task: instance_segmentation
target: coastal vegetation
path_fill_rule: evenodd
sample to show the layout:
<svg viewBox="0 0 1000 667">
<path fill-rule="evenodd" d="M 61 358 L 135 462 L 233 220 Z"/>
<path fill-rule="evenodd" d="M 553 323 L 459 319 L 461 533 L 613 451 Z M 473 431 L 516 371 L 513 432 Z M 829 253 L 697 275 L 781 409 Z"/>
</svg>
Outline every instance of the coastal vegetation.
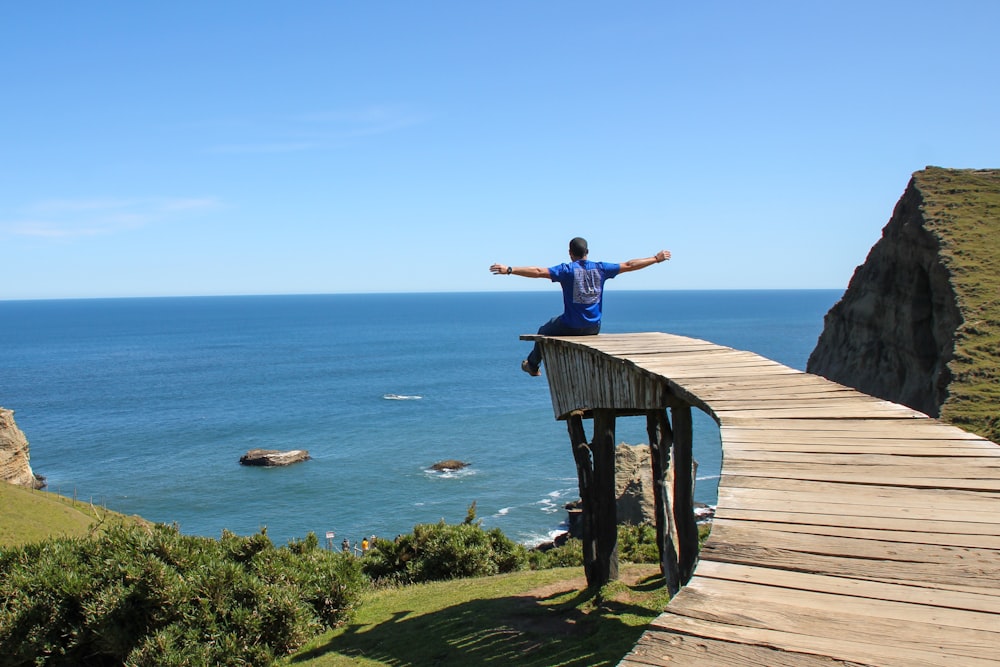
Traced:
<svg viewBox="0 0 1000 667">
<path fill-rule="evenodd" d="M 353 609 L 363 584 L 359 565 L 352 556 L 320 549 L 315 535 L 276 549 L 264 533 L 245 538 L 225 532 L 220 540 L 181 535 L 174 527 L 161 525 L 118 525 L 86 538 L 60 537 L 5 550 L 0 555 L 0 652 L 6 665 L 266 665 L 295 649 L 323 629 L 345 621 Z"/>
<path fill-rule="evenodd" d="M 942 260 L 950 273 L 952 286 L 964 321 L 955 332 L 954 359 L 949 363 L 952 379 L 941 411 L 942 419 L 1000 443 L 1000 331 L 1000 228 L 1000 170 L 960 170 L 929 167 L 913 175 L 922 196 L 926 226 L 940 239 Z"/>
<path fill-rule="evenodd" d="M 0 564 L 0 665 L 99 665 L 268 665 L 296 651 L 292 662 L 320 665 L 397 664 L 399 656 L 415 655 L 407 661 L 419 665 L 422 652 L 436 653 L 435 664 L 468 664 L 467 659 L 532 654 L 529 664 L 599 665 L 616 663 L 667 602 L 657 564 L 623 568 L 623 579 L 600 590 L 587 589 L 580 568 L 583 553 L 578 539 L 544 550 L 530 550 L 494 529 L 484 531 L 471 505 L 463 522 L 419 525 L 395 541 L 377 540 L 364 557 L 323 549 L 314 534 L 277 548 L 264 532 L 244 538 L 225 531 L 220 539 L 181 535 L 175 527 L 149 523 L 46 493 L 0 484 L 5 503 Z M 619 535 L 622 561 L 656 562 L 655 532 L 650 526 L 622 526 Z M 422 644 L 415 637 L 434 638 Z"/>
</svg>

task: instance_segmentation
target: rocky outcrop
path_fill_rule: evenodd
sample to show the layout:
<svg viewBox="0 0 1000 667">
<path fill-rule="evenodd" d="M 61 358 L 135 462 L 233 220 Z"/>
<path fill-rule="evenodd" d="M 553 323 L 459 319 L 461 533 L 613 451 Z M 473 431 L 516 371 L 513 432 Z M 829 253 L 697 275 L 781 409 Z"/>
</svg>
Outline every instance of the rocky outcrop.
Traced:
<svg viewBox="0 0 1000 667">
<path fill-rule="evenodd" d="M 937 416 L 951 378 L 947 364 L 953 356 L 954 333 L 962 319 L 947 269 L 941 259 L 940 240 L 924 224 L 922 195 L 912 179 L 877 243 L 871 250 L 864 264 L 857 268 L 843 297 L 826 315 L 822 334 L 808 361 L 807 370 L 872 395 L 906 405 L 932 416 Z"/>
<path fill-rule="evenodd" d="M 807 370 L 875 396 L 903 404 L 932 416 L 946 418 L 996 440 L 990 426 L 1000 412 L 1000 392 L 984 393 L 975 387 L 996 387 L 1000 358 L 995 339 L 1000 327 L 1000 290 L 997 286 L 997 267 L 1000 256 L 1000 170 L 952 170 L 930 167 L 913 175 L 882 234 L 865 261 L 856 270 L 842 299 L 826 314 L 823 331 L 807 363 Z"/>
<path fill-rule="evenodd" d="M 616 448 L 615 473 L 615 490 L 617 501 L 616 507 L 618 523 L 622 524 L 627 523 L 638 525 L 645 523 L 655 523 L 655 504 L 653 490 L 652 472 L 649 446 L 644 444 L 632 445 L 621 443 Z"/>
<path fill-rule="evenodd" d="M 616 445 L 615 472 L 616 514 L 618 523 L 636 525 L 655 524 L 655 499 L 653 486 L 652 467 L 650 448 L 647 444 L 630 445 L 626 443 Z M 582 501 L 577 500 L 567 504 L 569 533 L 572 537 L 582 537 Z M 714 508 L 700 503 L 695 503 L 694 511 L 697 522 L 710 521 L 714 515 Z"/>
<path fill-rule="evenodd" d="M 15 424 L 13 411 L 0 407 L 0 480 L 20 486 L 38 489 L 44 486 L 43 479 L 34 475 L 29 462 L 29 444 L 24 434 Z"/>
<path fill-rule="evenodd" d="M 240 459 L 240 463 L 244 465 L 253 466 L 284 466 L 307 460 L 310 458 L 308 450 L 290 450 L 286 451 L 259 449 L 253 449 L 244 454 Z"/>
<path fill-rule="evenodd" d="M 449 472 L 463 469 L 471 465 L 470 463 L 452 459 L 440 461 L 431 466 L 429 469 L 440 472 Z"/>
</svg>

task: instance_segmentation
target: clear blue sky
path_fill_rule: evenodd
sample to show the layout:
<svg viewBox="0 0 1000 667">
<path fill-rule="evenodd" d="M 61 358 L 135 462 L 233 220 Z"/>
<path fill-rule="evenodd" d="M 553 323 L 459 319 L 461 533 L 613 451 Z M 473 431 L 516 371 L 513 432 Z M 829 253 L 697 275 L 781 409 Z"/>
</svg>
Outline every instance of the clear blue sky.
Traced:
<svg viewBox="0 0 1000 667">
<path fill-rule="evenodd" d="M 448 2 L 6 2 L 0 10 L 0 153 L 0 299 L 106 296 L 554 289 L 546 281 L 491 276 L 490 263 L 549 266 L 565 259 L 568 239 L 579 234 L 590 240 L 592 260 L 621 261 L 669 248 L 673 261 L 617 279 L 614 289 L 842 288 L 877 240 L 912 172 L 929 165 L 958 168 L 1000 168 L 1000 71 L 997 47 L 1000 1 L 916 1 L 480 2 Z"/>
</svg>

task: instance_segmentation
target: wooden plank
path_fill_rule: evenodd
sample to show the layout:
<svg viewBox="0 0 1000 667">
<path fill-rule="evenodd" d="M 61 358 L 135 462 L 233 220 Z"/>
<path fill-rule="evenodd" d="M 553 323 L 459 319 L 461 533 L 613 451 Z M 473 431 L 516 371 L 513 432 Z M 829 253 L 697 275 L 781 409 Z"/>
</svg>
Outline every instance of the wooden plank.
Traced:
<svg viewBox="0 0 1000 667">
<path fill-rule="evenodd" d="M 835 441 L 810 441 L 800 438 L 758 440 L 754 442 L 734 442 L 728 439 L 725 444 L 726 455 L 742 456 L 744 452 L 783 452 L 865 454 L 884 454 L 889 455 L 899 453 L 917 457 L 969 457 L 978 458 L 987 455 L 999 456 L 981 448 L 938 444 L 927 444 L 915 446 L 911 441 L 860 441 L 840 439 Z"/>
<path fill-rule="evenodd" d="M 672 616 L 725 624 L 751 631 L 784 632 L 800 641 L 805 637 L 811 645 L 828 642 L 859 643 L 871 648 L 877 646 L 882 659 L 909 656 L 934 657 L 939 660 L 950 660 L 949 664 L 975 664 L 983 655 L 990 656 L 1000 640 L 1000 634 L 983 627 L 998 628 L 996 615 L 792 589 L 783 589 L 780 600 L 766 594 L 769 587 L 751 583 L 712 580 L 709 584 L 697 577 L 670 604 L 667 611 Z M 835 654 L 830 656 L 863 661 L 867 656 L 849 653 Z M 654 626 L 663 627 L 662 616 L 654 621 Z M 791 640 L 786 646 L 793 650 L 799 647 Z"/>
<path fill-rule="evenodd" d="M 960 657 L 941 648 L 930 649 L 888 646 L 883 642 L 859 642 L 851 633 L 833 638 L 815 636 L 791 630 L 780 630 L 752 627 L 742 624 L 735 624 L 722 620 L 709 620 L 678 615 L 668 611 L 652 622 L 653 629 L 723 641 L 766 646 L 789 652 L 798 652 L 829 657 L 834 660 L 886 667 L 973 667 L 996 667 L 997 662 L 989 658 Z M 709 657 L 703 664 L 712 664 Z"/>
<path fill-rule="evenodd" d="M 780 478 L 823 481 L 842 481 L 864 484 L 887 486 L 903 486 L 928 488 L 1000 491 L 1000 480 L 986 471 L 971 469 L 964 471 L 962 476 L 946 476 L 932 466 L 916 467 L 879 466 L 813 465 L 789 464 L 774 462 L 751 462 L 736 460 L 724 460 L 722 470 L 724 474 L 734 474 Z"/>
<path fill-rule="evenodd" d="M 821 612 L 823 616 L 851 615 L 912 624 L 924 624 L 923 633 L 935 633 L 942 628 L 971 631 L 970 639 L 984 633 L 989 641 L 1000 642 L 1000 618 L 996 613 L 966 608 L 962 605 L 946 606 L 927 601 L 918 602 L 896 599 L 910 597 L 929 600 L 934 591 L 918 591 L 908 594 L 905 586 L 886 584 L 806 573 L 800 573 L 720 563 L 715 571 L 717 576 L 697 575 L 667 608 L 674 613 L 684 613 L 686 607 L 697 607 L 700 603 L 686 595 L 687 590 L 705 594 L 720 594 L 732 600 L 774 600 L 767 590 L 780 589 L 780 600 L 775 600 L 776 605 L 796 608 L 805 612 Z M 961 597 L 974 603 L 969 595 Z M 888 597 L 874 595 L 875 590 Z"/>
<path fill-rule="evenodd" d="M 689 380 L 699 378 L 741 377 L 754 377 L 762 372 L 760 366 L 752 366 L 739 368 L 727 367 L 714 368 L 701 366 L 694 366 L 689 368 L 677 369 L 668 365 L 663 365 L 652 363 L 643 363 L 642 369 L 660 374 L 671 380 L 678 380 L 682 379 Z M 781 374 L 794 375 L 802 372 L 782 367 L 769 370 L 770 374 L 776 375 Z"/>
<path fill-rule="evenodd" d="M 742 526 L 761 531 L 788 532 L 794 534 L 810 534 L 848 538 L 879 540 L 892 543 L 929 544 L 944 546 L 952 546 L 959 542 L 973 548 L 1000 550 L 1000 536 L 986 536 L 941 532 L 932 533 L 919 531 L 891 530 L 850 526 L 838 526 L 817 524 L 813 525 L 800 523 L 779 523 L 746 519 L 729 519 L 716 516 L 712 522 L 712 530 L 721 525 L 733 525 Z"/>
<path fill-rule="evenodd" d="M 872 436 L 881 434 L 885 437 L 897 438 L 905 434 L 906 438 L 926 439 L 965 440 L 984 442 L 998 446 L 981 437 L 929 418 L 917 419 L 873 420 L 830 420 L 820 424 L 797 419 L 774 419 L 748 418 L 731 421 L 722 425 L 720 429 L 734 428 L 796 431 L 843 432 Z"/>
<path fill-rule="evenodd" d="M 915 506 L 939 507 L 945 515 L 950 511 L 960 511 L 983 502 L 988 510 L 996 507 L 995 501 L 1000 500 L 1000 494 L 986 492 L 934 489 L 911 489 L 903 487 L 867 485 L 863 487 L 847 482 L 839 482 L 775 479 L 763 477 L 746 477 L 734 475 L 722 475 L 719 486 L 727 488 L 769 489 L 781 491 L 815 493 L 821 496 L 825 494 L 827 499 L 849 499 L 860 492 L 876 500 L 873 502 L 900 502 Z"/>
<path fill-rule="evenodd" d="M 736 527 L 718 527 L 719 532 L 706 542 L 697 574 L 704 577 L 708 563 L 726 563 L 826 575 L 837 578 L 917 581 L 930 582 L 944 586 L 978 586 L 987 590 L 996 583 L 1000 570 L 1000 554 L 995 550 L 919 544 L 904 544 L 878 540 L 851 539 L 765 530 L 755 537 Z M 992 596 L 994 603 L 987 605 L 982 600 L 991 596 L 980 596 L 980 607 L 962 607 L 1000 614 L 1000 597 Z M 957 602 L 947 603 L 948 598 L 936 592 L 939 606 L 954 606 Z"/>
<path fill-rule="evenodd" d="M 865 667 L 860 663 L 848 663 L 823 656 L 784 651 L 769 647 L 715 640 L 701 637 L 656 631 L 652 631 L 644 634 L 630 653 L 619 663 L 619 667 L 745 667 L 751 665 L 761 665 L 769 667 Z"/>
<path fill-rule="evenodd" d="M 720 439 L 727 443 L 787 443 L 810 444 L 824 443 L 839 444 L 859 443 L 876 444 L 882 446 L 892 445 L 905 447 L 912 446 L 947 448 L 953 447 L 972 448 L 984 451 L 988 455 L 1000 453 L 1000 447 L 990 441 L 965 438 L 934 437 L 933 431 L 929 437 L 909 437 L 903 432 L 891 429 L 880 429 L 876 432 L 867 432 L 867 429 L 853 432 L 851 430 L 826 428 L 826 423 L 815 423 L 816 429 L 777 429 L 747 428 L 726 424 L 719 429 Z"/>
<path fill-rule="evenodd" d="M 962 535 L 998 536 L 996 531 L 990 529 L 992 525 L 960 521 L 939 521 L 933 522 L 922 520 L 881 517 L 800 512 L 792 510 L 784 511 L 771 511 L 724 507 L 720 506 L 715 510 L 718 518 L 787 524 L 799 524 L 813 526 L 825 526 L 856 527 L 890 531 L 922 532 L 953 536 L 956 543 L 961 544 Z"/>
<path fill-rule="evenodd" d="M 716 409 L 712 404 L 708 404 L 710 411 L 724 422 L 730 417 L 734 416 L 738 418 L 820 420 L 824 419 L 835 420 L 876 420 L 880 419 L 891 420 L 897 419 L 902 415 L 921 416 L 905 408 L 895 409 L 890 412 L 881 406 L 857 404 L 845 406 L 800 407 L 789 405 L 780 408 L 770 407 L 760 408 Z"/>
<path fill-rule="evenodd" d="M 924 493 L 914 490 L 899 491 L 890 487 L 849 487 L 843 484 L 827 484 L 822 488 L 804 485 L 792 488 L 783 488 L 779 485 L 767 488 L 755 488 L 751 486 L 720 485 L 718 499 L 719 505 L 746 508 L 746 504 L 765 500 L 774 502 L 788 508 L 819 508 L 844 514 L 872 516 L 883 515 L 890 516 L 904 511 L 912 518 L 926 518 L 932 520 L 951 520 L 960 516 L 963 520 L 990 523 L 1000 522 L 1000 499 L 975 496 L 972 500 L 966 497 L 954 497 L 946 493 Z M 830 489 L 836 489 L 836 495 L 829 493 Z"/>
<path fill-rule="evenodd" d="M 919 586 L 873 582 L 859 578 L 832 577 L 823 575 L 707 561 L 701 565 L 697 575 L 704 579 L 721 579 L 746 582 L 783 589 L 787 588 L 864 598 L 869 598 L 905 603 L 995 614 L 1000 602 L 996 590 L 970 592 L 966 591 L 943 595 L 939 591 Z M 989 625 L 988 620 L 985 629 L 1000 632 L 1000 625 Z"/>
<path fill-rule="evenodd" d="M 755 391 L 759 389 L 794 389 L 831 390 L 856 394 L 861 394 L 857 390 L 837 384 L 818 376 L 800 372 L 796 374 L 767 375 L 763 374 L 754 377 L 722 378 L 716 381 L 702 381 L 697 383 L 699 391 L 707 392 L 741 390 Z"/>
<path fill-rule="evenodd" d="M 837 465 L 860 466 L 903 466 L 910 470 L 919 470 L 929 467 L 937 471 L 938 476 L 954 468 L 957 475 L 961 475 L 970 468 L 974 468 L 981 473 L 987 473 L 991 477 L 1000 472 L 1000 455 L 992 456 L 976 456 L 964 457 L 958 460 L 952 455 L 931 455 L 915 456 L 904 450 L 888 453 L 852 453 L 844 452 L 826 453 L 781 451 L 769 450 L 759 451 L 727 449 L 726 458 L 730 461 L 793 463 L 805 465 Z"/>
</svg>

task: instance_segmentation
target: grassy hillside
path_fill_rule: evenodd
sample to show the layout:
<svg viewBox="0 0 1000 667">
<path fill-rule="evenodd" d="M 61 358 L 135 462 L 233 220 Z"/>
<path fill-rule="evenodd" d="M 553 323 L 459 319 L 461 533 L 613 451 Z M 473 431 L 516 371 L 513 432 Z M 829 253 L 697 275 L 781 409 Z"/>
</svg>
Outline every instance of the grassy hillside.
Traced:
<svg viewBox="0 0 1000 667">
<path fill-rule="evenodd" d="M 75 501 L 53 493 L 29 489 L 0 482 L 0 548 L 37 542 L 50 537 L 62 537 L 85 536 L 93 529 L 122 521 L 141 521 L 137 518 L 131 518 L 85 503 Z"/>
<path fill-rule="evenodd" d="M 1000 170 L 958 170 L 929 167 L 914 174 L 914 181 L 924 200 L 925 226 L 941 240 L 943 260 L 950 272 L 964 323 L 957 332 L 954 360 L 949 364 L 954 379 L 949 387 L 949 396 L 942 407 L 941 418 L 1000 443 Z"/>
<path fill-rule="evenodd" d="M 520 667 L 599 667 L 617 664 L 666 605 L 668 598 L 657 565 L 622 565 L 621 579 L 598 591 L 588 590 L 580 567 L 519 572 L 491 577 L 429 583 L 369 592 L 351 623 L 321 636 L 282 664 L 304 667 L 374 667 L 406 665 L 435 665 L 439 667 L 466 667 L 470 665 L 516 665 Z"/>
</svg>

